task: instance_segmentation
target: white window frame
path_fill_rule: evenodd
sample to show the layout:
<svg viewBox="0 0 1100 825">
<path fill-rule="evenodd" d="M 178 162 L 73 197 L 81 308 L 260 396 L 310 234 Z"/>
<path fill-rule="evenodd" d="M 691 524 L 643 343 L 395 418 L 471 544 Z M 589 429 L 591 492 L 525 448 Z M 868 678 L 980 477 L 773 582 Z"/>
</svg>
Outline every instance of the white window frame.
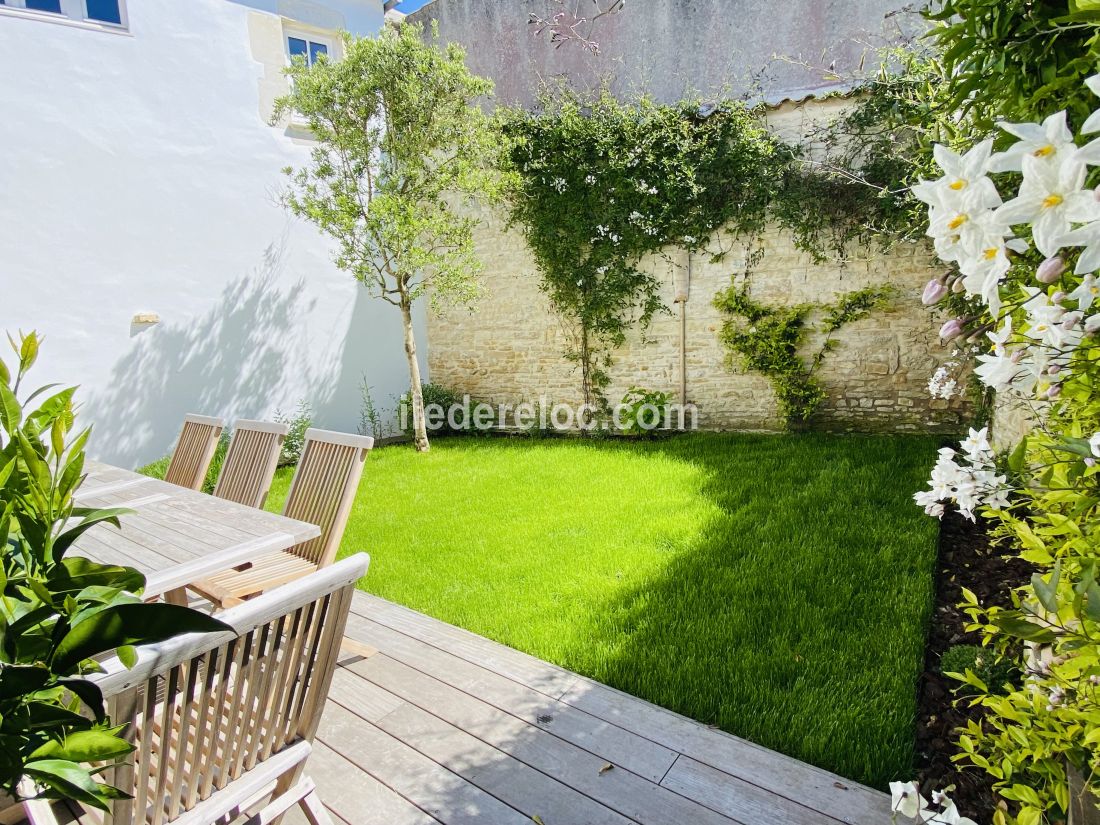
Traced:
<svg viewBox="0 0 1100 825">
<path fill-rule="evenodd" d="M 290 67 L 292 60 L 289 50 L 289 38 L 295 38 L 327 46 L 329 60 L 337 61 L 343 59 L 343 43 L 338 33 L 334 31 L 310 26 L 283 18 L 282 45 L 286 66 Z M 291 111 L 288 128 L 297 139 L 309 141 L 313 140 L 307 121 L 297 111 Z"/>
<path fill-rule="evenodd" d="M 87 0 L 60 0 L 61 13 L 39 10 L 26 7 L 26 0 L 5 0 L 0 7 L 0 16 L 11 16 L 119 34 L 129 34 L 129 26 L 127 0 L 119 0 L 120 22 L 119 24 L 87 18 Z"/>
<path fill-rule="evenodd" d="M 324 45 L 327 49 L 328 59 L 333 60 L 341 59 L 341 42 L 339 37 L 335 32 L 303 26 L 299 24 L 290 24 L 284 23 L 283 30 L 283 47 L 287 66 L 291 65 L 291 56 L 289 50 L 289 39 L 294 38 L 317 44 Z"/>
</svg>

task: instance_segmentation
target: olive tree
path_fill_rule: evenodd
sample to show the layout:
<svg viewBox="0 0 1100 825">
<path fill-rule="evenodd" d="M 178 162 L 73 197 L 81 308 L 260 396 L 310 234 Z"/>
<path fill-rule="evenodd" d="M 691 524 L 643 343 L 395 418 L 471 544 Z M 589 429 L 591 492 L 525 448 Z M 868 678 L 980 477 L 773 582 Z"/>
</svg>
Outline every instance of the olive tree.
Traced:
<svg viewBox="0 0 1100 825">
<path fill-rule="evenodd" d="M 297 169 L 286 169 L 290 182 L 283 202 L 295 214 L 310 221 L 336 241 L 335 263 L 359 280 L 373 295 L 399 308 L 403 322 L 416 450 L 427 451 L 428 443 L 412 313 L 416 300 L 426 296 L 434 307 L 470 303 L 477 297 L 480 263 L 474 253 L 472 232 L 478 221 L 463 206 L 473 198 L 492 203 L 501 194 L 494 156 L 500 144 L 477 101 L 492 94 L 493 82 L 470 74 L 464 63 L 465 52 L 454 43 L 440 48 L 436 31 L 428 42 L 420 25 L 387 26 L 376 38 L 343 37 L 344 55 L 339 61 L 321 58 L 311 65 L 299 57 L 287 71 L 291 91 L 277 102 L 274 119 L 304 119 L 315 140 L 309 163 Z"/>
</svg>

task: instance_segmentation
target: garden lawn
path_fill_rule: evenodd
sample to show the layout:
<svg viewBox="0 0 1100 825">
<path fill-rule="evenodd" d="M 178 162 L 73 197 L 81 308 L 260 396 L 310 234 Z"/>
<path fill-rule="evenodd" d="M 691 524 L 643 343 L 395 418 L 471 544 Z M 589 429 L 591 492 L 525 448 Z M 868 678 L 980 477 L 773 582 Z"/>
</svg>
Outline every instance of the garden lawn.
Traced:
<svg viewBox="0 0 1100 825">
<path fill-rule="evenodd" d="M 912 773 L 917 684 L 932 599 L 937 527 L 912 501 L 934 459 L 936 442 L 928 437 L 693 434 L 649 442 L 465 438 L 437 439 L 426 456 L 402 445 L 377 449 L 370 456 L 340 553 L 367 550 L 373 559 L 364 589 L 774 749 L 877 787 Z M 277 477 L 268 507 L 279 509 L 290 481 L 289 469 Z"/>
</svg>

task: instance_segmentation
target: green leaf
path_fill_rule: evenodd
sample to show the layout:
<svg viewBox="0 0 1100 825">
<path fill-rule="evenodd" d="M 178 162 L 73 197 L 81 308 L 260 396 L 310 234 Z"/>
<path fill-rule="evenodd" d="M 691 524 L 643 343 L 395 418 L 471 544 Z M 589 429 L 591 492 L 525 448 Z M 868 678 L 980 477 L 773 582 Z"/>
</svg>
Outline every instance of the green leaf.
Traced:
<svg viewBox="0 0 1100 825">
<path fill-rule="evenodd" d="M 21 424 L 21 406 L 6 383 L 0 383 L 0 426 L 10 434 L 14 434 Z"/>
<path fill-rule="evenodd" d="M 130 567 L 102 564 L 83 557 L 74 556 L 66 559 L 52 569 L 48 581 L 50 588 L 57 594 L 75 594 L 93 587 L 111 588 L 132 593 L 139 593 L 145 587 L 145 576 L 139 571 Z"/>
<path fill-rule="evenodd" d="M 1042 605 L 1050 612 L 1056 613 L 1060 606 L 1057 594 L 1058 585 L 1061 573 L 1061 561 L 1055 563 L 1049 583 L 1038 573 L 1033 574 L 1031 578 L 1031 585 Z"/>
<path fill-rule="evenodd" d="M 35 692 L 43 688 L 50 680 L 51 674 L 47 667 L 34 665 L 18 666 L 13 665 L 0 669 L 0 700 L 5 700 Z"/>
<path fill-rule="evenodd" d="M 72 799 L 105 810 L 109 809 L 107 802 L 109 798 L 102 793 L 100 784 L 94 781 L 88 770 L 72 762 L 60 759 L 44 759 L 27 762 L 24 767 L 24 773 L 39 784 L 47 787 L 61 796 L 55 798 Z"/>
<path fill-rule="evenodd" d="M 107 730 L 96 730 L 78 731 L 65 736 L 64 741 L 51 740 L 35 750 L 29 755 L 31 760 L 48 759 L 57 759 L 80 763 L 112 760 L 130 753 L 133 749 L 132 745 L 117 735 L 125 726 L 122 726 Z"/>
<path fill-rule="evenodd" d="M 1007 461 L 1009 467 L 1013 472 L 1018 474 L 1022 472 L 1025 465 L 1028 441 L 1027 435 L 1019 441 L 1019 442 L 1010 454 Z"/>
<path fill-rule="evenodd" d="M 1042 643 L 1051 643 L 1058 637 L 1050 628 L 1044 627 L 1027 620 L 1020 611 L 1003 611 L 992 617 L 992 621 L 1007 634 L 1024 640 Z"/>
<path fill-rule="evenodd" d="M 125 508 L 112 508 L 86 512 L 78 524 L 58 536 L 53 545 L 53 562 L 59 563 L 73 543 L 85 532 L 98 524 L 105 522 L 119 528 L 119 516 L 130 514 L 132 510 Z M 80 515 L 85 512 L 74 509 L 74 515 Z"/>
<path fill-rule="evenodd" d="M 106 713 L 105 702 L 101 690 L 95 683 L 88 680 L 76 678 L 59 680 L 58 684 L 73 694 L 88 708 L 93 712 L 96 722 L 101 722 L 105 719 Z"/>
<path fill-rule="evenodd" d="M 157 603 L 149 604 L 138 603 L 113 606 L 97 613 L 70 629 L 58 645 L 51 664 L 57 673 L 71 673 L 83 660 L 125 645 L 140 645 L 158 642 L 184 633 L 232 631 L 231 627 L 210 616 L 183 606 Z"/>
</svg>

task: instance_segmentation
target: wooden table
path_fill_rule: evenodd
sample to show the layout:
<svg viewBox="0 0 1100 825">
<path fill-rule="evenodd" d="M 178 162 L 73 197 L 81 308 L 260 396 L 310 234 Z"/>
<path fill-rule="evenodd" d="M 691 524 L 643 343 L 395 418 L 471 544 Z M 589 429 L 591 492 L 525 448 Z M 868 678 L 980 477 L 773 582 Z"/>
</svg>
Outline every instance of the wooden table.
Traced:
<svg viewBox="0 0 1100 825">
<path fill-rule="evenodd" d="M 121 529 L 101 524 L 88 531 L 75 545 L 76 552 L 100 562 L 135 567 L 148 576 L 146 595 L 160 595 L 215 573 L 249 561 L 262 554 L 285 549 L 320 535 L 318 526 L 231 502 L 103 463 L 89 462 L 86 468 L 88 476 L 76 495 L 77 506 L 100 508 L 122 507 L 135 511 L 120 517 Z"/>
</svg>

